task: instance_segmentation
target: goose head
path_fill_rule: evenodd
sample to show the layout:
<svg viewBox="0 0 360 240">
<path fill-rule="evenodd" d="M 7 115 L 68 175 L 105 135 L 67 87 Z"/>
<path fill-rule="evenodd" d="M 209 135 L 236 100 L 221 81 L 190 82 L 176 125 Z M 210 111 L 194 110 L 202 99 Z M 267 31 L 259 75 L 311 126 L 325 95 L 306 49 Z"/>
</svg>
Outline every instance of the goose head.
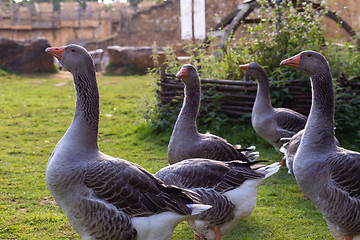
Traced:
<svg viewBox="0 0 360 240">
<path fill-rule="evenodd" d="M 329 71 L 329 66 L 327 61 L 323 55 L 317 52 L 313 51 L 304 51 L 294 56 L 284 60 L 279 64 L 289 66 L 294 68 L 302 73 L 311 77 L 319 74 L 320 73 Z"/>
<path fill-rule="evenodd" d="M 250 75 L 256 79 L 261 82 L 268 82 L 268 80 L 266 72 L 263 67 L 259 64 L 255 62 L 252 62 L 247 64 L 241 65 L 238 67 L 246 71 L 246 73 Z"/>
<path fill-rule="evenodd" d="M 199 84 L 199 80 L 197 71 L 194 66 L 193 66 L 190 64 L 186 64 L 184 65 L 183 65 L 179 72 L 176 75 L 176 77 L 180 78 L 184 83 L 187 86 L 197 85 Z"/>
<path fill-rule="evenodd" d="M 76 108 L 74 118 L 74 122 L 80 121 L 84 121 L 90 125 L 90 127 L 76 128 L 90 135 L 82 134 L 85 136 L 93 136 L 91 144 L 95 143 L 97 149 L 97 138 L 99 118 L 99 94 L 96 79 L 95 69 L 92 57 L 90 55 L 86 50 L 86 49 L 78 45 L 73 44 L 61 47 L 51 47 L 46 49 L 45 51 L 57 58 L 62 65 L 72 74 L 76 93 Z"/>
<path fill-rule="evenodd" d="M 73 74 L 81 73 L 85 73 L 92 72 L 94 68 L 93 60 L 89 53 L 88 53 L 84 47 L 74 44 L 73 44 L 61 47 L 50 47 L 45 50 L 48 53 L 52 55 L 57 58 L 64 68 Z"/>
</svg>

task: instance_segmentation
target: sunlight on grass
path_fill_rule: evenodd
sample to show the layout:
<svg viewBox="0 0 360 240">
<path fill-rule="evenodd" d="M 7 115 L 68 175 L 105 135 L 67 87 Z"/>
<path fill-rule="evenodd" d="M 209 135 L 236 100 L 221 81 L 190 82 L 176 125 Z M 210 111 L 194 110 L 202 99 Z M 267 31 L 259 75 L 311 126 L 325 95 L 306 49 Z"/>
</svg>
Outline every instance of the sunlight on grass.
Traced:
<svg viewBox="0 0 360 240">
<path fill-rule="evenodd" d="M 55 146 L 71 123 L 75 105 L 75 95 L 71 77 L 67 74 L 61 74 L 24 77 L 8 76 L 0 80 L 0 96 L 2 105 L 0 133 L 2 137 L 0 165 L 0 239 L 79 239 L 78 235 L 74 232 L 61 209 L 57 206 L 46 187 L 45 172 L 47 161 Z M 99 76 L 98 80 L 101 99 L 101 111 L 99 131 L 99 147 L 104 153 L 140 164 L 152 173 L 167 165 L 166 154 L 168 141 L 171 131 L 157 134 L 150 134 L 138 111 L 150 104 L 154 96 L 155 82 L 146 76 L 119 77 L 115 76 Z M 305 200 L 294 179 L 288 174 L 286 169 L 282 169 L 279 173 L 270 178 L 260 187 L 257 205 L 253 214 L 239 222 L 236 228 L 223 239 L 331 239 L 325 221 L 309 200 Z M 255 144 L 263 159 L 279 161 L 280 157 L 270 145 L 256 135 L 250 126 L 246 126 L 241 133 L 230 133 L 224 136 L 234 143 Z M 193 239 L 193 234 L 185 221 L 177 227 L 172 239 Z"/>
</svg>

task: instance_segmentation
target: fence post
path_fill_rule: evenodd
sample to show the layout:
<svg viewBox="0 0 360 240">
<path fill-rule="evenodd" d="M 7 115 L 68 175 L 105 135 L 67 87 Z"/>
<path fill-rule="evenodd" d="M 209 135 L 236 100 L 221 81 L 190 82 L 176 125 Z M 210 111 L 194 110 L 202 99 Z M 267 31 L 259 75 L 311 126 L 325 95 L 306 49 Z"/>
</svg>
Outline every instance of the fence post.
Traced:
<svg viewBox="0 0 360 240">
<path fill-rule="evenodd" d="M 160 66 L 160 78 L 161 80 L 165 78 L 165 74 L 166 66 L 167 65 L 163 64 Z"/>
</svg>

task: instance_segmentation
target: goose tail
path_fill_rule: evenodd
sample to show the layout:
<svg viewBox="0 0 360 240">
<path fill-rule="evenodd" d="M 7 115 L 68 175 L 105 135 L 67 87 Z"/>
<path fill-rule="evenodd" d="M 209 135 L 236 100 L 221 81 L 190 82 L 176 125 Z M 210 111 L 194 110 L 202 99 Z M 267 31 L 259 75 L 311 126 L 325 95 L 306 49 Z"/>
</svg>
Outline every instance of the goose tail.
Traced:
<svg viewBox="0 0 360 240">
<path fill-rule="evenodd" d="M 197 215 L 213 207 L 211 205 L 201 204 L 186 204 L 186 206 L 192 210 L 192 214 L 190 215 Z"/>
<path fill-rule="evenodd" d="M 286 137 L 282 138 L 281 137 L 280 141 L 284 142 L 281 146 L 279 150 L 279 151 L 285 155 L 287 150 L 287 148 L 291 139 L 292 138 L 284 138 Z"/>
<path fill-rule="evenodd" d="M 248 162 L 253 162 L 257 160 L 259 156 L 259 152 L 257 152 L 253 151 L 257 148 L 255 146 L 251 146 L 247 148 L 241 148 L 241 145 L 235 145 L 236 148 L 238 152 L 239 152 L 245 155 L 245 157 L 250 161 Z"/>
<path fill-rule="evenodd" d="M 285 155 L 287 150 L 288 142 L 285 143 L 280 147 L 279 151 Z"/>
<path fill-rule="evenodd" d="M 264 174 L 265 174 L 265 178 L 267 178 L 278 172 L 280 168 L 281 167 L 280 162 L 278 162 L 268 165 L 265 166 L 257 169 L 256 171 L 260 172 Z"/>
</svg>

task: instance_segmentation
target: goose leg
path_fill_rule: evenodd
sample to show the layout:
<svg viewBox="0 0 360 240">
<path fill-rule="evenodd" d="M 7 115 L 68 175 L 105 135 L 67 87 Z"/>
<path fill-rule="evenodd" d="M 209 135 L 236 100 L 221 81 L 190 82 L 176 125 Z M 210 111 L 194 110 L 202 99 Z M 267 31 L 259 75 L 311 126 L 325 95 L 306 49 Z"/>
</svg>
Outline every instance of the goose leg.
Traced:
<svg viewBox="0 0 360 240">
<path fill-rule="evenodd" d="M 280 164 L 282 166 L 286 166 L 286 161 L 285 156 L 282 152 L 281 154 L 282 156 Z"/>
<path fill-rule="evenodd" d="M 219 228 L 219 226 L 215 226 L 213 229 L 213 230 L 215 234 L 215 239 L 217 240 L 221 240 L 220 226 Z"/>
<path fill-rule="evenodd" d="M 346 235 L 345 240 L 353 240 L 353 236 L 347 236 Z"/>
<path fill-rule="evenodd" d="M 200 240 L 201 239 L 199 235 L 195 234 L 194 235 L 194 240 Z"/>
</svg>

